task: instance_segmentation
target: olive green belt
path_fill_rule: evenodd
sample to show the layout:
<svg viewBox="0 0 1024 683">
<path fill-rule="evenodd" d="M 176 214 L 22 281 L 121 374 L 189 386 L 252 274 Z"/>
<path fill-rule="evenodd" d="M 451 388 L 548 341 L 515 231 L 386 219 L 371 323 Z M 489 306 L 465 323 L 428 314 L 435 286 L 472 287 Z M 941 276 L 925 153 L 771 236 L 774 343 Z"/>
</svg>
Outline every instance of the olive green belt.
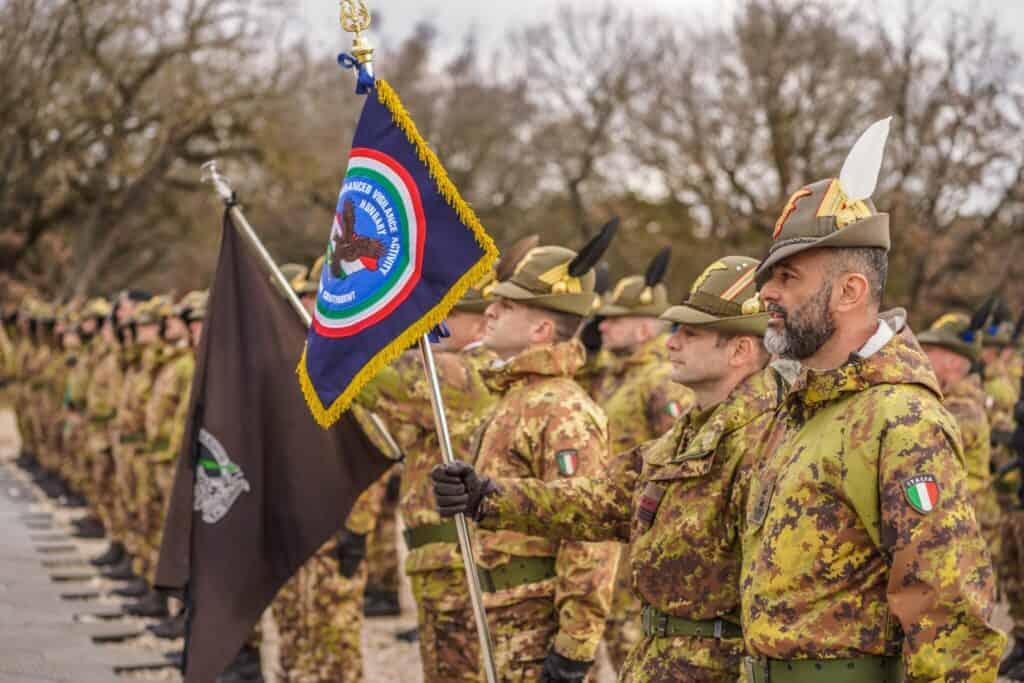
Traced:
<svg viewBox="0 0 1024 683">
<path fill-rule="evenodd" d="M 149 450 L 154 451 L 159 451 L 167 449 L 170 445 L 170 439 L 165 437 L 166 438 L 160 438 L 152 442 L 149 446 Z"/>
<path fill-rule="evenodd" d="M 104 424 L 108 423 L 113 420 L 117 413 L 110 413 L 109 415 L 103 416 L 90 416 L 89 419 L 91 423 L 96 424 Z"/>
<path fill-rule="evenodd" d="M 403 534 L 407 547 L 410 551 L 429 544 L 440 543 L 458 543 L 455 521 L 449 521 L 438 524 L 421 526 L 404 530 Z"/>
<path fill-rule="evenodd" d="M 120 443 L 136 443 L 141 442 L 145 440 L 145 435 L 141 433 L 137 433 L 131 434 L 120 435 L 119 440 Z"/>
<path fill-rule="evenodd" d="M 746 683 L 819 683 L 823 681 L 830 683 L 900 683 L 904 680 L 902 659 L 898 656 L 885 657 L 864 655 L 856 658 L 817 660 L 778 660 L 750 657 L 744 658 L 744 668 Z"/>
<path fill-rule="evenodd" d="M 722 639 L 738 639 L 742 637 L 742 628 L 734 623 L 721 619 L 707 620 L 692 620 L 669 615 L 651 605 L 644 605 L 642 612 L 642 626 L 644 634 L 648 636 L 661 637 L 693 636 L 698 637 Z"/>
<path fill-rule="evenodd" d="M 478 565 L 477 569 L 482 589 L 486 592 L 492 593 L 531 583 L 542 581 L 556 576 L 555 565 L 555 557 L 517 557 L 504 564 L 489 570 Z"/>
</svg>

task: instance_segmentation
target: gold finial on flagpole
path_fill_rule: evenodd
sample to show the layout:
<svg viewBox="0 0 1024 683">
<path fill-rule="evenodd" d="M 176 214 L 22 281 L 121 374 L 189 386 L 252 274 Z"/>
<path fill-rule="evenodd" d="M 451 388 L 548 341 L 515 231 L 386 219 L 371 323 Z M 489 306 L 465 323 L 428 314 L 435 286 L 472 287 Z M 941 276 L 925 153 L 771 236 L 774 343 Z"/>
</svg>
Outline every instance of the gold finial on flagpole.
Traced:
<svg viewBox="0 0 1024 683">
<path fill-rule="evenodd" d="M 368 64 L 372 62 L 374 49 L 369 44 L 362 34 L 371 26 L 372 16 L 364 0 L 340 0 L 340 22 L 343 29 L 347 32 L 354 34 L 351 52 L 353 57 L 361 64 Z"/>
</svg>

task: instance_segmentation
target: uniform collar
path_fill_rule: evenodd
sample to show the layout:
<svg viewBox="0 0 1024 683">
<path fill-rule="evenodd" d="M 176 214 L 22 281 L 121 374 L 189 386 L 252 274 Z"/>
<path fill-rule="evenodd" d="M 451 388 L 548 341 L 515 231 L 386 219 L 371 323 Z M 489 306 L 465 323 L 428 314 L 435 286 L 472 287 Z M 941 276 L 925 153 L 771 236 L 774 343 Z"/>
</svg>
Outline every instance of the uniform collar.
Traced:
<svg viewBox="0 0 1024 683">
<path fill-rule="evenodd" d="M 573 377 L 585 363 L 586 355 L 585 349 L 577 339 L 568 341 L 542 345 L 529 348 L 505 361 L 496 360 L 484 374 L 488 384 L 500 391 L 505 391 L 518 381 L 527 381 L 532 378 L 557 377 Z"/>
</svg>

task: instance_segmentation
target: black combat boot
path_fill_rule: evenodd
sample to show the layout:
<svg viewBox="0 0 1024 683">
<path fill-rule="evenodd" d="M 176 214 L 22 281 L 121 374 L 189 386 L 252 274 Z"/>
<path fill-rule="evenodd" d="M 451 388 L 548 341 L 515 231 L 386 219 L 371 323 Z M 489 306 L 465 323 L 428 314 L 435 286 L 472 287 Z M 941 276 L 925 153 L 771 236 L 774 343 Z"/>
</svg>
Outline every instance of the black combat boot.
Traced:
<svg viewBox="0 0 1024 683">
<path fill-rule="evenodd" d="M 113 567 L 122 561 L 125 556 L 125 548 L 120 542 L 112 541 L 106 550 L 100 555 L 89 560 L 90 564 L 96 567 Z"/>
<path fill-rule="evenodd" d="M 367 618 L 385 617 L 392 617 L 401 615 L 398 593 L 389 591 L 378 591 L 374 590 L 365 592 L 363 613 Z"/>
<path fill-rule="evenodd" d="M 401 642 L 413 643 L 418 642 L 419 636 L 418 627 L 413 627 L 413 628 L 402 630 L 395 633 L 395 639 Z"/>
<path fill-rule="evenodd" d="M 179 614 L 156 624 L 147 625 L 147 628 L 156 638 L 172 640 L 184 637 L 185 629 L 185 613 L 183 609 Z"/>
<path fill-rule="evenodd" d="M 151 618 L 164 619 L 168 617 L 169 613 L 166 595 L 157 590 L 151 589 L 135 603 L 126 604 L 123 609 L 123 613 L 133 616 Z"/>
<path fill-rule="evenodd" d="M 1024 642 L 1024 638 L 1019 637 L 1015 637 L 1013 647 L 1011 651 L 1001 663 L 998 670 L 999 676 L 1006 676 L 1014 680 L 1022 680 L 1022 677 L 1013 677 L 1014 669 L 1019 669 L 1024 673 Z"/>
<path fill-rule="evenodd" d="M 87 501 L 83 496 L 71 490 L 67 495 L 61 498 L 60 503 L 61 507 L 73 509 L 83 508 L 87 507 Z"/>
<path fill-rule="evenodd" d="M 74 523 L 75 529 L 72 533 L 75 538 L 92 539 L 97 539 L 105 537 L 105 528 L 100 520 L 94 517 L 89 517 Z"/>
<path fill-rule="evenodd" d="M 118 581 L 130 581 L 136 579 L 132 566 L 132 560 L 131 556 L 125 553 L 120 561 L 108 569 L 101 572 L 101 576 L 108 579 Z"/>
<path fill-rule="evenodd" d="M 117 596 L 131 598 L 141 598 L 149 593 L 149 587 L 146 581 L 141 578 L 136 578 L 113 590 L 112 593 Z"/>
</svg>

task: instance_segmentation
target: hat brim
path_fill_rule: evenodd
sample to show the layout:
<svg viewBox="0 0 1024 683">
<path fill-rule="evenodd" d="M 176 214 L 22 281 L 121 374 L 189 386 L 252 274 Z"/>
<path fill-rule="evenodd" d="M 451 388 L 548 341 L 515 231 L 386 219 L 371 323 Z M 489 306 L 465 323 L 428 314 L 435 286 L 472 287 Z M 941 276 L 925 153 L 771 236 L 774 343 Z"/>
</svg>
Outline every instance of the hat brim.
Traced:
<svg viewBox="0 0 1024 683">
<path fill-rule="evenodd" d="M 597 295 L 591 292 L 550 294 L 544 295 L 537 295 L 511 282 L 506 281 L 497 284 L 491 291 L 491 296 L 504 298 L 540 308 L 582 316 L 586 316 L 595 312 L 593 306 Z"/>
<path fill-rule="evenodd" d="M 594 314 L 607 318 L 634 316 L 637 317 L 660 317 L 670 307 L 650 305 L 633 308 L 611 304 L 600 307 Z"/>
<path fill-rule="evenodd" d="M 943 348 L 953 352 L 965 358 L 973 363 L 978 360 L 978 351 L 976 347 L 961 340 L 954 340 L 930 330 L 927 330 L 917 335 L 918 344 L 935 346 Z"/>
<path fill-rule="evenodd" d="M 472 300 L 461 300 L 454 305 L 452 309 L 455 312 L 479 314 L 483 314 L 493 301 L 488 299 L 474 299 Z"/>
<path fill-rule="evenodd" d="M 684 304 L 671 307 L 661 315 L 660 319 L 689 326 L 700 327 L 724 332 L 764 336 L 770 317 L 768 313 L 761 313 L 750 315 L 718 317 Z"/>
<path fill-rule="evenodd" d="M 816 248 L 859 248 L 870 247 L 883 248 L 888 251 L 891 245 L 888 214 L 883 213 L 868 217 L 830 234 L 819 238 L 798 238 L 786 241 L 771 249 L 768 256 L 761 262 L 756 272 L 755 279 L 758 289 L 765 284 L 774 266 L 796 254 Z"/>
</svg>

